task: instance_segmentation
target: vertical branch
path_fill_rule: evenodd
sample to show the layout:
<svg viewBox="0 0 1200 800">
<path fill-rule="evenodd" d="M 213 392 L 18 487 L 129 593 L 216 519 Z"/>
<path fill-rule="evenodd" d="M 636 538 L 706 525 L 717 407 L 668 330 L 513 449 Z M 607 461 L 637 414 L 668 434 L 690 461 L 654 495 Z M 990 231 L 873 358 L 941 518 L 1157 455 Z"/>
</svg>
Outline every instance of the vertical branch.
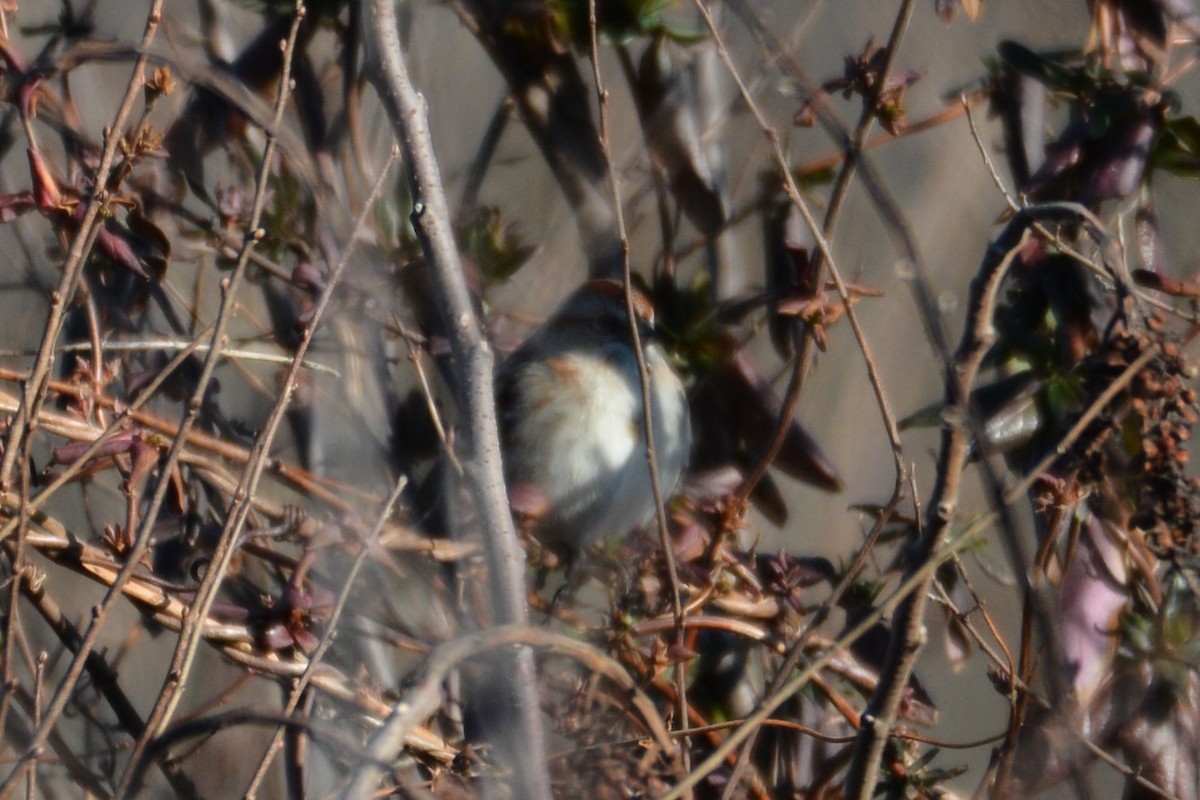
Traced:
<svg viewBox="0 0 1200 800">
<path fill-rule="evenodd" d="M 472 308 L 453 234 L 428 122 L 425 101 L 412 86 L 402 55 L 394 5 L 390 0 L 373 0 L 365 20 L 367 27 L 367 73 L 385 107 L 404 152 L 414 203 L 412 222 L 425 254 L 439 311 L 444 317 L 452 351 L 458 401 L 466 430 L 463 464 L 466 481 L 478 507 L 496 620 L 501 625 L 527 625 L 524 577 L 524 553 L 518 540 L 508 504 L 501 463 L 493 386 L 493 354 Z M 523 762 L 512 766 L 520 796 L 534 800 L 550 797 L 532 651 L 524 646 L 502 654 L 500 679 L 514 711 L 516 757 Z"/>
<path fill-rule="evenodd" d="M 718 54 L 737 85 L 741 95 L 768 141 L 788 197 L 800 212 L 818 247 L 817 256 L 826 261 L 835 286 L 847 309 L 847 316 L 862 352 L 896 462 L 896 497 L 900 497 L 906 473 L 898 429 L 866 338 L 850 302 L 848 292 L 829 245 L 825 226 L 820 226 L 801 195 L 783 154 L 778 135 L 757 106 L 729 56 L 710 12 L 702 0 L 693 0 L 716 44 Z M 771 447 L 776 453 L 782 444 L 785 428 L 789 423 L 802 387 L 804 372 L 802 359 L 794 371 L 785 406 Z M 903 7 L 894 25 L 887 64 L 889 69 L 911 13 L 911 3 Z M 744 503 L 754 483 L 761 478 L 775 453 L 770 451 L 746 482 L 738 499 Z M 856 153 L 860 151 L 862 142 L 869 131 L 869 115 L 859 124 Z M 895 223 L 897 229 L 916 268 L 917 258 L 902 226 Z M 930 332 L 939 353 L 945 351 L 934 319 Z M 917 293 L 923 309 L 932 305 L 922 282 L 918 287 Z M 788 686 L 798 685 L 794 680 L 776 690 L 775 697 L 786 691 Z M 851 174 L 848 170 L 843 172 L 844 184 L 848 187 Z M 881 189 L 872 193 L 881 198 Z M 810 341 L 804 350 L 811 351 Z M 806 361 L 807 355 L 802 353 L 800 357 Z M 754 731 L 748 731 L 746 737 L 752 736 Z M 870 173 L 864 169 L 864 173 L 869 179 Z M 837 218 L 833 215 L 826 224 Z"/>
<path fill-rule="evenodd" d="M 1023 216 L 1014 220 L 989 251 L 980 272 L 972 282 L 967 326 L 957 352 L 947 370 L 945 403 L 947 414 L 935 484 L 924 532 L 909 569 L 909 577 L 925 567 L 947 540 L 957 511 L 961 477 L 969 456 L 971 437 L 970 392 L 983 360 L 997 335 L 992 321 L 1000 286 L 1015 258 L 1031 233 Z M 844 792 L 849 799 L 868 800 L 873 795 L 883 750 L 913 668 L 925 639 L 924 614 L 934 573 L 930 572 L 900 605 L 893 621 L 893 630 L 886 661 L 875 690 L 861 718 L 862 723 L 847 774 Z"/>
</svg>

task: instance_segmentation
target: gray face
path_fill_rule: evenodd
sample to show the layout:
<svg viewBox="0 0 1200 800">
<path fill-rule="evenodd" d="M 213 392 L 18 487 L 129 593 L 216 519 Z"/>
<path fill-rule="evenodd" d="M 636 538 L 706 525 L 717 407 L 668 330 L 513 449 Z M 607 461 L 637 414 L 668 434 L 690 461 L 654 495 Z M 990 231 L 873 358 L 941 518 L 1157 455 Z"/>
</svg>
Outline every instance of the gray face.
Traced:
<svg viewBox="0 0 1200 800">
<path fill-rule="evenodd" d="M 587 283 L 568 298 L 552 318 L 592 332 L 606 339 L 619 339 L 627 342 L 630 338 L 627 308 L 622 285 L 616 281 L 600 280 Z M 633 294 L 633 308 L 639 323 L 639 332 L 643 338 L 652 335 L 654 316 L 652 306 L 644 294 L 635 288 Z M 551 330 L 558 326 L 549 323 L 539 332 Z"/>
</svg>

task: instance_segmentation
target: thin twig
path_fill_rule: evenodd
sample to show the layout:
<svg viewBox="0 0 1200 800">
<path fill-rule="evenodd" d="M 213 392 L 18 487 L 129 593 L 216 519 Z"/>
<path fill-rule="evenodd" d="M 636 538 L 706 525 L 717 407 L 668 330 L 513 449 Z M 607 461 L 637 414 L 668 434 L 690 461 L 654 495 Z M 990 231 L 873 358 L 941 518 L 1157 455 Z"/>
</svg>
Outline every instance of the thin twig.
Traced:
<svg viewBox="0 0 1200 800">
<path fill-rule="evenodd" d="M 860 149 L 860 154 L 901 141 L 909 137 L 941 126 L 964 114 L 962 106 L 956 103 L 929 117 L 906 125 L 898 134 L 880 133 L 864 142 Z M 719 235 L 729 229 L 735 227 L 761 211 L 765 204 L 772 201 L 778 194 L 774 186 L 758 193 L 730 214 L 721 227 L 715 234 Z M 823 156 L 803 163 L 791 170 L 798 179 L 810 178 L 844 163 L 848 157 L 848 149 L 842 148 Z M 676 249 L 675 257 L 680 260 L 686 259 L 706 246 L 710 237 L 702 236 Z M 970 107 L 978 105 L 988 98 L 985 92 L 977 92 L 967 96 Z"/>
<path fill-rule="evenodd" d="M 62 270 L 62 276 L 58 288 L 54 293 L 41 344 L 22 397 L 21 407 L 11 427 L 0 469 L 0 491 L 8 487 L 16 456 L 23 451 L 21 444 L 32 435 L 38 412 L 45 398 L 45 383 L 52 370 L 56 344 L 62 329 L 66 311 L 82 277 L 82 270 L 99 229 L 100 220 L 107 207 L 109 196 L 107 186 L 118 146 L 123 138 L 125 126 L 144 83 L 150 48 L 156 35 L 161 16 L 163 0 L 154 0 L 148 13 L 140 48 L 124 97 L 112 122 L 106 130 L 104 146 L 94 179 L 94 193 L 74 238 Z M 35 146 L 31 137 L 30 148 Z"/>
<path fill-rule="evenodd" d="M 186 350 L 190 353 L 196 352 L 203 353 L 211 349 L 211 345 L 196 341 L 186 341 L 156 338 L 132 341 L 104 341 L 100 344 L 107 352 L 137 352 L 151 350 Z M 289 364 L 294 360 L 291 356 L 230 348 L 221 350 L 224 358 L 283 365 Z M 341 373 L 335 369 L 311 360 L 305 359 L 302 364 L 304 368 L 341 379 Z M 85 351 L 92 348 L 91 343 L 67 344 L 59 348 L 60 352 L 72 352 Z"/>
<path fill-rule="evenodd" d="M 926 527 L 914 553 L 909 575 L 918 570 L 940 549 L 949 536 L 955 517 L 962 473 L 969 457 L 971 436 L 970 392 L 984 358 L 996 337 L 993 318 L 1001 284 L 1031 233 L 1024 219 L 1016 219 L 992 247 L 972 285 L 968 321 L 957 354 L 947 370 L 945 391 L 947 412 L 952 418 L 944 428 L 933 494 L 930 501 Z M 925 636 L 924 615 L 932 573 L 901 603 L 893 622 L 893 630 L 881 679 L 862 716 L 863 723 L 847 773 L 845 784 L 846 797 L 856 800 L 867 800 L 874 792 L 882 754 Z"/>
<path fill-rule="evenodd" d="M 297 490 L 342 511 L 354 511 L 357 502 L 378 503 L 383 499 L 376 494 L 350 484 L 325 478 L 278 458 L 268 466 L 274 475 Z M 134 410 L 128 416 L 134 423 L 172 438 L 183 437 L 189 447 L 204 451 L 237 464 L 249 464 L 251 451 L 220 438 L 193 429 L 183 432 L 180 425 L 140 410 Z M 72 417 L 43 410 L 39 415 L 38 425 L 55 434 L 76 441 L 91 442 L 95 447 L 89 448 L 88 453 L 95 452 L 100 435 L 109 436 L 116 430 L 111 423 L 107 429 L 97 428 Z M 184 448 L 176 462 L 203 466 L 206 472 L 224 468 L 215 461 Z M 251 499 L 258 508 L 274 518 L 280 518 L 282 506 L 269 498 L 260 496 Z M 79 389 L 63 382 L 51 381 L 49 385 L 52 391 L 65 397 L 79 397 Z M 20 400 L 0 390 L 0 411 L 15 412 Z M 123 404 L 116 398 L 105 395 L 91 399 L 107 408 L 119 407 Z M 21 374 L 0 368 L 0 380 L 20 379 Z M 40 506 L 45 490 L 31 501 Z M 0 530 L 9 531 L 16 525 L 9 525 Z"/>
<path fill-rule="evenodd" d="M 367 538 L 359 544 L 360 549 L 343 582 L 343 586 L 325 625 L 325 631 L 304 672 L 292 687 L 290 696 L 281 713 L 285 717 L 290 717 L 296 710 L 305 693 L 315 671 L 333 642 L 339 621 L 349 599 L 354 582 L 407 483 L 407 478 L 402 476 L 378 515 L 376 522 Z M 282 743 L 283 728 L 279 728 L 274 735 L 244 795 L 249 800 L 257 796 L 258 790 L 268 771 L 274 755 Z"/>
<path fill-rule="evenodd" d="M 965 93 L 960 96 L 961 105 L 965 112 L 972 138 L 979 152 L 993 183 L 1005 201 L 1011 211 L 1018 211 L 1020 207 L 1016 200 L 1005 185 L 980 137 L 968 99 Z"/>
<path fill-rule="evenodd" d="M 951 349 L 943 329 L 937 306 L 926 275 L 926 268 L 908 221 L 868 158 L 860 150 L 857 169 L 860 180 L 897 248 L 914 273 L 910 287 L 925 323 L 925 333 L 942 363 L 949 363 Z M 796 58 L 784 49 L 778 37 L 754 11 L 751 0 L 728 0 L 730 5 L 750 29 L 753 36 L 778 58 L 781 67 L 813 103 L 818 121 L 838 144 L 842 145 L 849 140 L 851 133 L 830 102 L 828 97 L 803 69 Z M 795 177 L 788 171 L 784 176 L 788 197 L 796 204 Z M 777 161 L 783 162 L 777 136 L 772 133 L 771 138 Z M 806 214 L 805 221 L 814 232 L 815 225 Z M 825 237 L 813 235 L 819 246 L 825 241 Z M 829 258 L 829 249 L 823 246 L 821 257 Z M 756 118 L 762 127 L 761 114 L 755 113 Z M 704 0 L 693 0 L 698 6 Z M 743 95 L 748 96 L 743 87 Z"/>
<path fill-rule="evenodd" d="M 356 576 L 389 517 L 407 481 L 402 478 L 397 484 L 381 510 L 370 533 L 360 545 L 360 551 L 350 569 L 334 607 L 326 624 L 326 629 L 321 641 L 312 655 L 304 673 L 296 683 L 282 713 L 288 718 L 295 712 L 308 686 L 314 672 L 332 643 L 334 634 Z M 285 381 L 285 386 L 294 385 L 297 363 L 303 363 L 303 356 L 311 339 L 311 334 L 324 312 L 334 287 L 339 284 L 353 251 L 353 247 L 373 210 L 392 168 L 399 156 L 399 149 L 394 146 L 388 160 L 381 170 L 359 214 L 347 248 L 330 274 L 326 290 L 314 311 L 313 319 L 293 359 L 292 369 Z M 281 743 L 284 730 L 280 728 L 273 736 L 246 792 L 246 798 L 255 796 Z M 285 399 L 281 398 L 278 408 L 285 409 L 287 404 Z"/>
<path fill-rule="evenodd" d="M 521 645 L 545 649 L 579 661 L 590 671 L 614 683 L 627 696 L 629 704 L 640 714 L 652 739 L 664 757 L 670 759 L 678 749 L 652 701 L 621 665 L 599 650 L 566 635 L 547 630 L 516 626 L 506 626 L 457 638 L 439 646 L 426 662 L 419 680 L 413 681 L 404 702 L 397 705 L 389 718 L 369 743 L 370 762 L 364 762 L 342 796 L 347 797 L 368 797 L 375 788 L 382 770 L 379 765 L 393 763 L 408 730 L 420 721 L 434 714 L 441 704 L 446 677 L 463 662 L 492 650 Z"/>
<path fill-rule="evenodd" d="M 676 644 L 682 649 L 685 645 L 684 613 L 681 597 L 679 576 L 676 567 L 655 448 L 651 377 L 647 366 L 634 306 L 629 246 L 622 206 L 619 178 L 612 166 L 609 133 L 608 92 L 604 84 L 599 61 L 599 37 L 596 13 L 596 0 L 589 0 L 590 56 L 599 108 L 599 145 L 606 162 L 621 254 L 625 302 L 630 338 L 634 351 L 639 376 L 642 408 L 642 432 L 645 439 L 645 451 L 655 509 L 658 534 L 667 571 L 673 611 L 676 622 Z M 678 708 L 677 721 L 684 731 L 688 723 L 685 671 L 679 668 L 675 671 Z M 680 753 L 685 771 L 688 766 L 688 751 L 684 747 Z"/>
<path fill-rule="evenodd" d="M 254 447 L 241 479 L 211 562 L 183 624 L 162 688 L 147 719 L 146 731 L 132 749 L 130 765 L 137 762 L 153 737 L 164 731 L 178 702 L 181 688 L 186 685 L 197 648 L 202 638 L 203 623 L 231 560 L 240 526 L 249 510 L 248 498 L 252 498 L 266 451 L 262 444 L 270 444 L 265 430 Z M 298 0 L 287 39 L 283 45 L 283 59 L 274 116 L 269 127 L 250 217 L 241 253 L 232 275 L 222 282 L 223 294 L 212 347 L 204 363 L 199 384 L 190 404 L 180 432 L 188 429 L 201 405 L 213 371 L 227 342 L 226 328 L 236 308 L 235 297 L 250 260 L 250 253 L 265 234 L 259 227 L 266 204 L 276 151 L 276 133 L 280 128 L 291 90 L 291 64 L 301 23 L 305 16 L 304 4 Z M 165 480 L 156 489 L 145 524 L 139 533 L 137 546 L 147 542 L 166 490 Z M 296 365 L 294 361 L 274 412 L 286 405 L 293 384 Z M 127 767 L 118 786 L 117 797 L 124 797 L 130 790 L 133 771 Z M 317 318 L 315 313 L 313 323 L 306 331 L 296 357 L 300 360 L 306 351 L 302 344 L 311 337 Z M 173 455 L 177 458 L 185 437 L 182 433 L 173 443 L 168 459 Z M 328 302 L 328 285 L 320 303 Z"/>
<path fill-rule="evenodd" d="M 742 97 L 769 143 L 787 195 L 804 219 L 818 247 L 816 255 L 827 264 L 863 357 L 894 456 L 896 468 L 895 499 L 902 494 L 906 471 L 899 431 L 869 345 L 828 242 L 829 234 L 835 221 L 840 202 L 833 206 L 824 226 L 819 225 L 799 191 L 781 148 L 778 136 L 752 98 L 730 57 L 708 9 L 701 0 L 694 1 L 704 20 L 719 55 L 738 87 Z M 755 485 L 761 479 L 781 448 L 804 383 L 804 372 L 813 348 L 812 337 L 808 337 L 799 357 L 770 447 L 741 488 L 737 500 L 743 507 Z M 897 15 L 889 45 L 884 77 L 892 64 L 912 12 L 913 0 L 908 0 Z M 869 132 L 877 97 L 864 110 L 850 153 L 858 153 Z M 852 155 L 839 183 L 841 197 L 848 190 L 853 172 L 850 166 L 860 160 Z M 772 687 L 778 690 L 783 679 L 795 664 L 799 651 L 797 647 L 777 677 Z M 739 762 L 739 770 L 747 762 L 745 752 Z"/>
<path fill-rule="evenodd" d="M 144 82 L 147 59 L 143 54 L 135 63 L 125 95 L 105 138 L 105 145 L 95 180 L 95 193 L 73 242 L 63 269 L 63 277 L 52 304 L 40 350 L 24 392 L 17 416 L 13 422 L 0 471 L 0 487 L 7 486 L 17 453 L 24 453 L 46 395 L 46 385 L 53 363 L 56 342 L 62 327 L 66 307 L 77 286 L 87 254 L 98 230 L 98 220 L 108 201 L 106 187 L 118 144 L 122 138 L 124 127 Z M 58 685 L 26 750 L 0 788 L 0 798 L 9 796 L 15 789 L 24 764 L 36 757 L 67 704 L 103 621 L 103 615 L 94 618 L 64 677 Z M 163 0 L 155 0 L 148 14 L 141 46 L 143 53 L 149 50 L 160 22 Z M 105 597 L 110 606 L 116 602 L 116 592 Z"/>
<path fill-rule="evenodd" d="M 680 800 L 684 792 L 694 787 L 721 765 L 732 751 L 741 746 L 754 730 L 775 713 L 781 705 L 798 692 L 816 675 L 835 659 L 840 651 L 859 639 L 934 575 L 939 567 L 962 551 L 975 545 L 987 527 L 977 523 L 949 541 L 929 559 L 923 562 L 856 625 L 841 636 L 788 681 L 779 691 L 764 697 L 758 709 L 700 764 L 694 766 L 685 778 L 659 799 L 662 800 Z"/>
</svg>

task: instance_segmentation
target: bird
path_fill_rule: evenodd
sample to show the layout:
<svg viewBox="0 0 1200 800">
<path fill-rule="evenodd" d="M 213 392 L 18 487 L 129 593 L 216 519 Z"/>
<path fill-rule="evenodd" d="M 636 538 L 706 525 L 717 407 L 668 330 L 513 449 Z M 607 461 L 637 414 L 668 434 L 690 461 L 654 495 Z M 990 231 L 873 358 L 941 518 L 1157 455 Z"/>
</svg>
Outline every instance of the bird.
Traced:
<svg viewBox="0 0 1200 800">
<path fill-rule="evenodd" d="M 599 541 L 622 537 L 649 522 L 656 510 L 646 451 L 643 395 L 636 354 L 632 341 L 623 283 L 612 280 L 591 280 L 572 293 L 548 319 L 498 367 L 495 384 L 505 476 L 514 513 L 543 545 L 565 547 L 569 559 Z M 639 326 L 649 378 L 651 420 L 656 461 L 663 497 L 669 497 L 681 482 L 691 445 L 691 425 L 684 385 L 654 334 L 654 308 L 646 295 L 636 288 L 631 289 L 634 316 Z"/>
</svg>

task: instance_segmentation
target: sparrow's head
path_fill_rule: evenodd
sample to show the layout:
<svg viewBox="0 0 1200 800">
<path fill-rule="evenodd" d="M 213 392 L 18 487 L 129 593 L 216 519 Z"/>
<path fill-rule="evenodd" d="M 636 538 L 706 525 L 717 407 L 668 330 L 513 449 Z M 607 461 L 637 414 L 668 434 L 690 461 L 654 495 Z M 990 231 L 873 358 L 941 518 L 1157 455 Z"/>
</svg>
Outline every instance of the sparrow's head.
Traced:
<svg viewBox="0 0 1200 800">
<path fill-rule="evenodd" d="M 566 300 L 555 316 L 557 320 L 567 323 L 580 323 L 589 325 L 611 334 L 625 333 L 621 338 L 627 338 L 628 318 L 624 286 L 619 280 L 597 279 L 585 283 Z M 649 297 L 637 287 L 630 287 L 633 311 L 641 329 L 646 332 L 653 330 L 654 320 L 654 309 Z"/>
</svg>

